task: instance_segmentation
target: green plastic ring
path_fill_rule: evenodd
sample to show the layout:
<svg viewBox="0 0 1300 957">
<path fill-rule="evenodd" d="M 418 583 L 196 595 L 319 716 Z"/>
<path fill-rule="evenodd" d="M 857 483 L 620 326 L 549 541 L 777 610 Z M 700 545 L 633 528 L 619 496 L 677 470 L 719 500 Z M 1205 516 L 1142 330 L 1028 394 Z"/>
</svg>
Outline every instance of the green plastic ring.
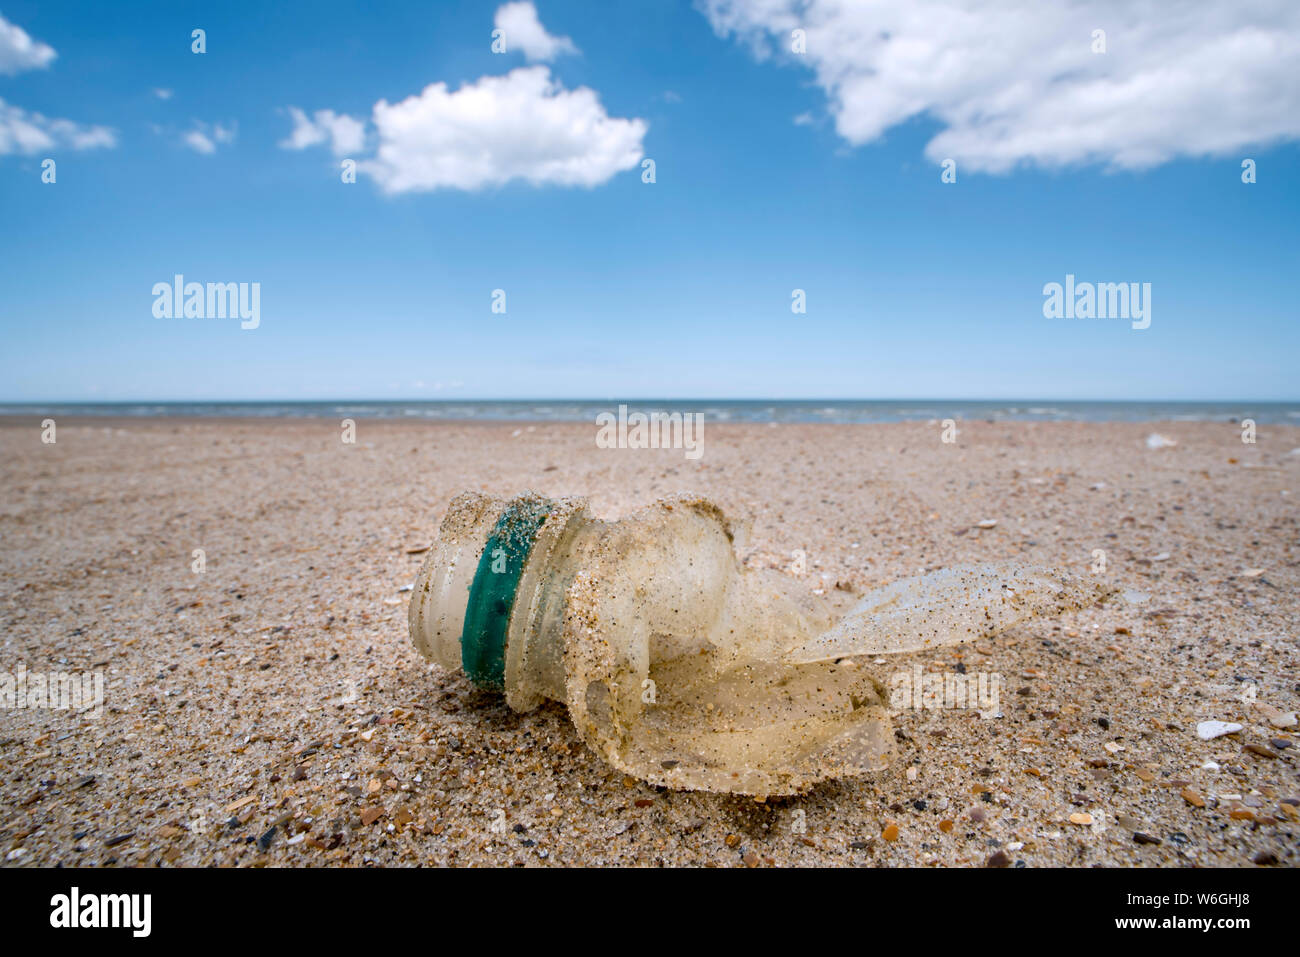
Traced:
<svg viewBox="0 0 1300 957">
<path fill-rule="evenodd" d="M 466 675 L 478 686 L 502 691 L 505 683 L 505 654 L 507 634 L 519 581 L 537 533 L 548 517 L 554 503 L 548 500 L 527 498 L 513 501 L 503 511 L 486 543 L 470 588 L 461 639 L 462 663 Z"/>
</svg>

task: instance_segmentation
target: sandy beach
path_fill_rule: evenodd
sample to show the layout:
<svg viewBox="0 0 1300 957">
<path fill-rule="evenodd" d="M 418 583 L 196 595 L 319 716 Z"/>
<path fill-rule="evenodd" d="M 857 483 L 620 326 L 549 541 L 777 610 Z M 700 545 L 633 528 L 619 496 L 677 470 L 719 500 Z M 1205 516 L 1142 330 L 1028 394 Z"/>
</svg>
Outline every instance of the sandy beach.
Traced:
<svg viewBox="0 0 1300 957">
<path fill-rule="evenodd" d="M 103 672 L 102 716 L 28 707 L 0 712 L 0 860 L 6 865 L 256 865 L 1177 866 L 1294 866 L 1300 859 L 1299 737 L 1285 716 L 1300 707 L 1299 527 L 1300 428 L 1264 425 L 1250 446 L 1236 424 L 963 423 L 955 444 L 942 443 L 940 425 L 707 425 L 698 461 L 677 450 L 598 449 L 592 424 L 442 424 L 357 420 L 355 444 L 344 444 L 338 420 L 63 419 L 45 445 L 38 419 L 0 419 L 2 673 Z M 557 703 L 525 714 L 418 657 L 406 633 L 409 586 L 452 496 L 465 489 L 587 496 L 600 517 L 615 517 L 670 492 L 700 492 L 752 525 L 746 563 L 789 568 L 795 549 L 807 553 L 806 584 L 845 604 L 866 588 L 957 563 L 1015 558 L 1087 573 L 1102 549 L 1114 584 L 1150 596 L 1025 625 L 987 641 L 903 657 L 878 667 L 999 673 L 1005 684 L 998 718 L 967 710 L 902 710 L 895 719 L 897 756 L 890 770 L 778 800 L 660 790 L 611 770 L 584 747 Z M 1198 722 L 1238 722 L 1241 731 L 1202 741 Z M 1178 444 L 1148 449 L 1154 431 Z"/>
</svg>

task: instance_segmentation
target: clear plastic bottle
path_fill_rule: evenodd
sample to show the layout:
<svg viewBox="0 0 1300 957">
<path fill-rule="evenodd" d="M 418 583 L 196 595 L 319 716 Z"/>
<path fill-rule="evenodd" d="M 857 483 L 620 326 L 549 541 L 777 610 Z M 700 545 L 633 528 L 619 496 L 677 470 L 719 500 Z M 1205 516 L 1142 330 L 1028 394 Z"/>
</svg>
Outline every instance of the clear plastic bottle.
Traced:
<svg viewBox="0 0 1300 957">
<path fill-rule="evenodd" d="M 466 492 L 453 501 L 415 584 L 409 611 L 411 637 L 421 654 L 449 669 L 462 669 L 479 685 L 503 691 L 510 707 L 523 712 L 550 698 L 565 704 L 582 739 L 612 766 L 645 780 L 669 787 L 766 795 L 795 793 L 823 779 L 860 774 L 888 766 L 893 738 L 886 691 L 861 658 L 988 636 L 1035 615 L 1060 613 L 1104 598 L 1111 590 L 1090 581 L 1005 565 L 953 569 L 896 583 L 868 594 L 836 624 L 830 607 L 793 577 L 774 570 L 745 570 L 735 554 L 733 528 L 719 508 L 700 497 L 667 498 L 615 522 L 596 520 L 581 499 L 549 500 L 529 493 L 509 502 Z"/>
</svg>

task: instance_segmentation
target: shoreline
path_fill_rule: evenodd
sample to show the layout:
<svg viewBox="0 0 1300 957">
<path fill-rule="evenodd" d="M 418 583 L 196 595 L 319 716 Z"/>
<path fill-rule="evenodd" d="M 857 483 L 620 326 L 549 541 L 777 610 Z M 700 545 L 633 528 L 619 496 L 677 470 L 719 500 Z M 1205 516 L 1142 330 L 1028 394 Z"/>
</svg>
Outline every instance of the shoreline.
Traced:
<svg viewBox="0 0 1300 957">
<path fill-rule="evenodd" d="M 1152 425 L 1181 422 L 1238 423 L 1249 417 L 1260 425 L 1300 425 L 1300 400 L 1264 401 L 1192 401 L 974 400 L 948 399 L 864 400 L 610 399 L 604 400 L 330 400 L 322 401 L 54 403 L 0 404 L 0 420 L 51 417 L 172 421 L 186 419 L 270 421 L 280 419 L 299 421 L 346 418 L 373 421 L 468 422 L 491 421 L 537 424 L 548 422 L 589 422 L 623 408 L 631 412 L 691 413 L 711 423 L 846 424 L 884 424 L 954 420 L 960 422 L 1084 422 Z"/>
<path fill-rule="evenodd" d="M 59 427 L 66 425 L 80 428 L 136 426 L 164 428 L 173 425 L 200 426 L 206 423 L 222 425 L 295 425 L 310 426 L 316 423 L 332 423 L 335 428 L 343 419 L 350 418 L 358 423 L 391 426 L 437 427 L 484 426 L 517 427 L 600 427 L 594 414 L 591 419 L 550 418 L 421 418 L 412 416 L 392 417 L 353 415 L 274 416 L 194 415 L 137 416 L 129 415 L 71 415 L 35 413 L 28 415 L 0 414 L 0 428 L 40 428 L 40 419 L 54 417 Z M 1088 426 L 1143 429 L 1148 428 L 1210 427 L 1229 429 L 1240 435 L 1240 419 L 1156 419 L 1103 421 L 1075 419 L 956 418 L 957 426 L 1020 427 L 1057 426 Z M 928 427 L 936 430 L 944 420 L 936 418 L 920 418 L 884 421 L 783 421 L 704 418 L 704 424 L 710 428 L 763 427 L 797 428 Z M 1259 428 L 1291 430 L 1300 435 L 1300 419 L 1293 421 L 1257 421 Z M 615 406 L 601 411 L 616 416 Z M 629 408 L 630 412 L 644 410 Z"/>
</svg>

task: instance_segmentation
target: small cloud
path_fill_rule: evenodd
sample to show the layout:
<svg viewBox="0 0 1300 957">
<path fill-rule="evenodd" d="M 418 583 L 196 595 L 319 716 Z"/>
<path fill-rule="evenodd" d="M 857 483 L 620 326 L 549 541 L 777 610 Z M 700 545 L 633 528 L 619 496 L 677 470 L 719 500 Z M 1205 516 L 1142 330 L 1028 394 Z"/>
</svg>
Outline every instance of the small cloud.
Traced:
<svg viewBox="0 0 1300 957">
<path fill-rule="evenodd" d="M 182 135 L 181 140 L 182 144 L 198 153 L 205 155 L 210 155 L 216 152 L 218 144 L 225 145 L 235 142 L 235 125 L 225 126 L 219 123 L 211 125 L 196 121 L 194 129 Z"/>
<path fill-rule="evenodd" d="M 338 114 L 328 109 L 318 110 L 309 118 L 302 109 L 290 106 L 288 110 L 294 125 L 289 137 L 279 143 L 280 148 L 298 150 L 328 142 L 333 153 L 338 156 L 359 152 L 364 148 L 365 136 L 365 122 L 344 114 Z"/>
<path fill-rule="evenodd" d="M 0 14 L 0 75 L 13 75 L 27 70 L 44 69 L 56 58 L 57 52 L 47 44 L 35 40 L 20 27 L 10 22 Z"/>
<path fill-rule="evenodd" d="M 502 5 L 495 13 L 494 26 L 503 32 L 506 51 L 520 50 L 529 62 L 549 62 L 563 55 L 574 55 L 580 52 L 569 36 L 559 37 L 549 34 L 541 23 L 532 0 L 519 0 Z"/>
<path fill-rule="evenodd" d="M 798 115 L 793 118 L 793 123 L 798 126 L 811 126 L 815 121 L 811 113 L 805 112 Z"/>
<path fill-rule="evenodd" d="M 165 88 L 156 88 L 152 91 L 154 96 L 161 100 L 165 101 L 170 100 L 173 96 L 173 91 Z"/>
<path fill-rule="evenodd" d="M 374 107 L 373 120 L 379 139 L 376 155 L 359 166 L 389 194 L 445 188 L 476 190 L 521 179 L 533 185 L 596 186 L 641 162 L 646 121 L 608 116 L 595 91 L 584 86 L 570 91 L 553 78 L 547 66 L 519 67 L 504 76 L 485 76 L 452 92 L 443 82 L 428 85 L 422 92 L 392 105 L 382 99 Z"/>
<path fill-rule="evenodd" d="M 366 148 L 367 128 L 374 126 L 373 154 L 357 165 L 389 195 L 447 188 L 473 191 L 521 179 L 532 185 L 596 186 L 641 162 L 646 121 L 609 116 L 595 91 L 584 86 L 569 91 L 542 65 L 518 68 L 503 76 L 485 76 L 452 92 L 444 82 L 429 84 L 418 94 L 392 104 L 382 99 L 374 105 L 370 123 L 330 110 L 319 110 L 310 116 L 297 107 L 287 107 L 294 129 L 279 145 L 288 150 L 328 144 L 335 155 L 358 154 Z"/>
<path fill-rule="evenodd" d="M 66 119 L 48 118 L 39 113 L 29 112 L 0 100 L 0 155 L 19 153 L 28 154 L 60 148 L 78 150 L 115 147 L 117 141 L 116 133 L 108 127 L 82 125 Z"/>
<path fill-rule="evenodd" d="M 198 130 L 187 132 L 182 138 L 182 143 L 199 153 L 207 155 L 214 153 L 216 151 L 216 147 L 212 140 L 205 134 Z"/>
<path fill-rule="evenodd" d="M 662 98 L 665 102 L 674 104 L 682 102 L 682 98 L 679 94 L 672 90 L 667 90 L 662 94 Z"/>
</svg>

